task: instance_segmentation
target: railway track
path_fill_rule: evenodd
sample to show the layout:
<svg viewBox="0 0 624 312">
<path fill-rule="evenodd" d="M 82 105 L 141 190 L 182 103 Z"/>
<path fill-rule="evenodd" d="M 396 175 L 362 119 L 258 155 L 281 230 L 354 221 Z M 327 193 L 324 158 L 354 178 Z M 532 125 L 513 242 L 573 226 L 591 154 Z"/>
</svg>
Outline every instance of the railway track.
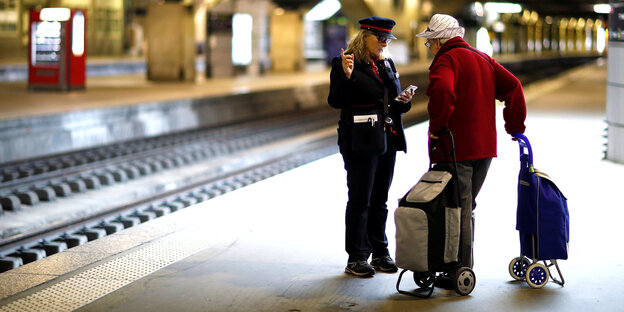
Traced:
<svg viewBox="0 0 624 312">
<path fill-rule="evenodd" d="M 0 198 L 4 214 L 0 216 L 0 272 L 7 271 L 62 251 L 168 214 L 278 174 L 337 152 L 336 131 L 337 111 L 320 110 L 204 129 L 200 129 L 153 138 L 124 142 L 106 146 L 20 162 L 0 165 Z M 406 121 L 406 125 L 424 121 L 425 115 L 417 114 Z"/>
</svg>

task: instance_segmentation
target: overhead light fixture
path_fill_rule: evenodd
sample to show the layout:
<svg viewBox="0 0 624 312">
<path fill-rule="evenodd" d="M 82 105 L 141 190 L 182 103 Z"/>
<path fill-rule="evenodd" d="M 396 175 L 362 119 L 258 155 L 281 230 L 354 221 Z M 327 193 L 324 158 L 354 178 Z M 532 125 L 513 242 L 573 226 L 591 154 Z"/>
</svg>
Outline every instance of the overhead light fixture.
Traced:
<svg viewBox="0 0 624 312">
<path fill-rule="evenodd" d="M 40 12 L 40 19 L 44 21 L 67 21 L 70 19 L 71 11 L 69 8 L 43 8 Z"/>
<path fill-rule="evenodd" d="M 320 21 L 325 20 L 333 16 L 337 12 L 341 9 L 341 3 L 337 0 L 323 0 L 316 5 L 309 11 L 305 15 L 305 21 Z"/>
<path fill-rule="evenodd" d="M 522 12 L 522 6 L 519 4 L 514 3 L 498 2 L 487 2 L 484 6 L 485 10 L 489 12 L 502 13 L 518 13 Z"/>
<path fill-rule="evenodd" d="M 73 31 L 72 40 L 72 53 L 76 56 L 82 56 L 85 51 L 85 44 L 84 40 L 85 36 L 84 29 L 85 31 L 85 21 L 84 14 L 79 11 L 74 16 L 72 23 L 72 33 Z"/>
<path fill-rule="evenodd" d="M 479 2 L 475 2 L 474 4 L 473 2 L 473 9 L 475 14 L 480 17 L 484 15 L 484 9 L 483 5 Z"/>
<path fill-rule="evenodd" d="M 611 13 L 611 6 L 608 4 L 595 4 L 594 7 L 594 11 L 599 14 L 607 14 Z"/>
<path fill-rule="evenodd" d="M 476 46 L 477 50 L 479 50 L 491 56 L 493 55 L 493 47 L 490 40 L 489 34 L 486 28 L 482 27 L 477 31 L 476 36 Z"/>
<path fill-rule="evenodd" d="M 253 20 L 252 16 L 249 14 L 237 13 L 233 14 L 232 23 L 232 61 L 234 65 L 247 65 L 251 63 L 252 59 L 252 42 Z"/>
<path fill-rule="evenodd" d="M 497 33 L 502 33 L 505 31 L 506 27 L 504 23 L 500 21 L 497 21 L 492 24 L 492 30 Z"/>
</svg>

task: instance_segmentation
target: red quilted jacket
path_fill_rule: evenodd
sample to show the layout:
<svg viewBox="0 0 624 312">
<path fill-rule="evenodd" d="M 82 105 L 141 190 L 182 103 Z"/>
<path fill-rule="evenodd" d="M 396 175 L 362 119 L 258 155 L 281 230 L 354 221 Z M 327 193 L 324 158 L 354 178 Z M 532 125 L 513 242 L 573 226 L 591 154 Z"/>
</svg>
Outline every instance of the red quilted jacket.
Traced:
<svg viewBox="0 0 624 312">
<path fill-rule="evenodd" d="M 523 133 L 525 129 L 526 107 L 523 91 L 520 81 L 502 66 L 484 53 L 465 48 L 470 46 L 462 38 L 456 37 L 445 43 L 435 57 L 429 69 L 429 85 L 426 92 L 429 97 L 428 110 L 430 119 L 429 130 L 434 134 L 445 128 L 450 129 L 454 136 L 457 160 L 462 161 L 493 157 L 497 157 L 495 107 L 495 98 L 505 103 L 503 113 L 506 131 L 510 134 L 518 132 Z M 441 152 L 432 155 L 433 162 L 450 161 L 450 157 L 443 155 L 448 153 L 448 142 L 442 137 L 436 148 Z"/>
</svg>

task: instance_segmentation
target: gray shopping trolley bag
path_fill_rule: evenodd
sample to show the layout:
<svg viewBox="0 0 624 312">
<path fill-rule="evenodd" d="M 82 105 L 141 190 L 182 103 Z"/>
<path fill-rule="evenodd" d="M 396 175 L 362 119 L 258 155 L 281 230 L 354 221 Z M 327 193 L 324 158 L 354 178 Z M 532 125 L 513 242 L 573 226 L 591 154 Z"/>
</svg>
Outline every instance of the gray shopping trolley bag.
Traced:
<svg viewBox="0 0 624 312">
<path fill-rule="evenodd" d="M 399 206 L 395 211 L 396 239 L 396 251 L 395 260 L 398 267 L 416 272 L 435 272 L 447 264 L 459 262 L 460 224 L 461 210 L 455 198 L 455 181 L 451 173 L 447 171 L 430 170 L 424 174 L 418 182 L 399 202 Z"/>
</svg>

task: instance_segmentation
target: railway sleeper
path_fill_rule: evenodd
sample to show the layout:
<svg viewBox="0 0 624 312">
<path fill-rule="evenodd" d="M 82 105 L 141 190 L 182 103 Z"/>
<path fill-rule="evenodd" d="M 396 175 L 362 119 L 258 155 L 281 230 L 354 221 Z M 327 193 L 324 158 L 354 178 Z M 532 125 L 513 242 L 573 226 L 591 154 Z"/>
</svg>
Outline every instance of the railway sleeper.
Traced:
<svg viewBox="0 0 624 312">
<path fill-rule="evenodd" d="M 137 225 L 141 223 L 139 218 L 130 216 L 123 216 L 121 215 L 111 221 L 111 223 L 121 223 L 124 227 L 124 229 L 126 229 Z"/>
<path fill-rule="evenodd" d="M 96 173 L 95 175 L 99 181 L 101 185 L 105 186 L 109 186 L 113 184 L 115 180 L 113 176 L 110 172 L 99 172 L 101 173 Z"/>
<path fill-rule="evenodd" d="M 27 205 L 34 206 L 38 204 L 39 204 L 39 198 L 35 192 L 31 191 L 18 191 L 14 193 L 18 198 L 22 204 Z"/>
<path fill-rule="evenodd" d="M 163 167 L 162 163 L 158 160 L 154 159 L 149 159 L 148 162 L 151 172 L 157 172 L 163 169 Z"/>
<path fill-rule="evenodd" d="M 85 181 L 80 179 L 72 178 L 73 179 L 68 179 L 66 183 L 70 188 L 72 192 L 77 193 L 82 193 L 86 191 L 87 187 L 87 186 Z"/>
<path fill-rule="evenodd" d="M 18 211 L 22 209 L 20 199 L 15 195 L 7 195 L 0 197 L 0 205 L 2 209 L 0 210 L 5 211 L 3 210 L 10 211 Z"/>
<path fill-rule="evenodd" d="M 22 259 L 24 265 L 35 261 L 43 259 L 46 255 L 46 254 L 45 250 L 41 249 L 29 248 L 20 247 L 17 251 L 8 255 L 10 257 L 17 257 Z"/>
<path fill-rule="evenodd" d="M 144 223 L 151 220 L 156 218 L 157 217 L 156 213 L 151 211 L 146 210 L 142 211 L 136 210 L 128 216 L 133 217 L 140 219 L 140 223 Z"/>
<path fill-rule="evenodd" d="M 110 169 L 109 171 L 113 178 L 115 182 L 124 182 L 128 181 L 128 176 L 126 172 L 124 170 L 120 169 Z"/>
<path fill-rule="evenodd" d="M 92 190 L 96 189 L 100 189 L 102 184 L 100 183 L 100 179 L 96 176 L 84 176 L 80 178 L 82 179 L 80 180 L 84 181 L 85 185 L 87 188 Z"/>
<path fill-rule="evenodd" d="M 125 165 L 120 168 L 126 173 L 128 179 L 133 180 L 141 176 L 140 170 L 136 166 L 130 165 Z"/>
<path fill-rule="evenodd" d="M 172 159 L 164 157 L 159 157 L 158 161 L 161 165 L 163 169 L 169 169 L 174 168 L 175 165 Z"/>
<path fill-rule="evenodd" d="M 49 171 L 49 166 L 45 164 L 36 164 L 34 168 L 34 174 L 36 175 L 44 173 Z"/>
<path fill-rule="evenodd" d="M 60 182 L 54 182 L 50 184 L 50 185 L 57 197 L 67 197 L 71 195 L 72 194 L 72 190 L 68 183 Z"/>
<path fill-rule="evenodd" d="M 23 178 L 31 176 L 34 174 L 34 168 L 30 167 L 22 167 L 18 169 L 19 174 L 19 178 Z"/>
<path fill-rule="evenodd" d="M 196 198 L 187 196 L 188 197 L 181 197 L 176 200 L 184 204 L 184 208 L 191 206 L 199 202 L 198 201 Z"/>
<path fill-rule="evenodd" d="M 186 163 L 185 158 L 179 155 L 173 155 L 175 156 L 171 156 L 170 158 L 172 162 L 175 167 L 181 167 L 185 165 Z"/>
<path fill-rule="evenodd" d="M 99 228 L 90 228 L 84 227 L 73 234 L 78 235 L 82 235 L 86 236 L 89 242 L 106 236 L 107 234 L 105 229 Z"/>
<path fill-rule="evenodd" d="M 165 206 L 170 208 L 171 212 L 175 212 L 184 208 L 186 208 L 185 207 L 184 203 L 177 201 L 170 201 L 172 202 L 167 202 L 163 204 Z"/>
<path fill-rule="evenodd" d="M 33 190 L 38 197 L 40 202 L 41 201 L 55 201 L 56 199 L 56 194 L 53 188 L 49 186 L 42 186 L 38 187 L 34 186 Z"/>
<path fill-rule="evenodd" d="M 66 244 L 68 248 L 71 248 L 79 246 L 84 244 L 88 242 L 88 239 L 86 235 L 78 234 L 73 234 L 63 233 L 62 235 L 55 239 L 53 240 L 59 242 L 63 242 Z"/>
<path fill-rule="evenodd" d="M 200 192 L 195 192 L 190 194 L 187 196 L 194 198 L 199 202 L 202 202 L 207 200 L 211 198 L 208 194 Z"/>
<path fill-rule="evenodd" d="M 137 169 L 140 175 L 148 175 L 152 173 L 152 169 L 150 165 L 150 164 L 147 163 L 142 161 L 138 161 L 133 163 L 130 165 Z"/>
<path fill-rule="evenodd" d="M 64 242 L 52 241 L 41 240 L 37 245 L 30 247 L 33 249 L 37 249 L 44 250 L 47 257 L 57 253 L 61 252 L 67 249 L 68 248 L 66 243 Z"/>
<path fill-rule="evenodd" d="M 4 257 L 0 257 L 0 273 L 15 269 L 23 265 L 24 264 L 22 258 L 18 257 L 8 256 Z"/>
<path fill-rule="evenodd" d="M 148 211 L 155 213 L 157 217 L 161 217 L 170 213 L 171 213 L 171 209 L 170 207 L 159 205 L 161 206 L 153 206 L 145 210 Z"/>
<path fill-rule="evenodd" d="M 101 229 L 103 229 L 106 231 L 106 235 L 110 235 L 121 231 L 124 229 L 124 225 L 122 223 L 116 222 L 110 222 L 102 221 L 93 228 Z"/>
<path fill-rule="evenodd" d="M 4 171 L 2 177 L 3 175 L 3 181 L 10 181 L 18 179 L 20 174 L 19 173 L 18 171 L 13 169 L 9 169 Z"/>
</svg>

